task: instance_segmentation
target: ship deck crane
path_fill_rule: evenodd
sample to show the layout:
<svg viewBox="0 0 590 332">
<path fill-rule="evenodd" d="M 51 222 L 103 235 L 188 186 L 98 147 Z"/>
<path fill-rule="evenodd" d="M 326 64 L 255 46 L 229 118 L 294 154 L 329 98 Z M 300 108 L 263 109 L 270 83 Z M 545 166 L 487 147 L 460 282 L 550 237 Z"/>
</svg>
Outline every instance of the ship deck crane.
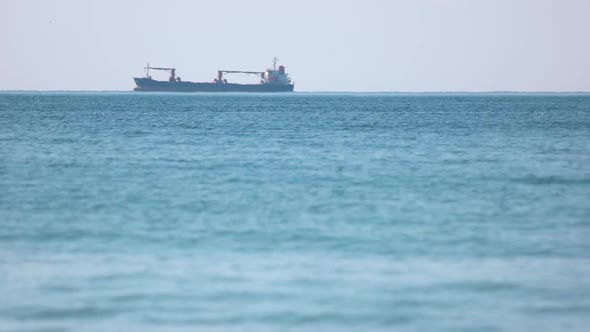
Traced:
<svg viewBox="0 0 590 332">
<path fill-rule="evenodd" d="M 150 79 L 149 72 L 150 69 L 155 70 L 159 70 L 166 71 L 170 72 L 170 76 L 169 81 L 171 82 L 176 81 L 180 81 L 180 77 L 176 77 L 175 71 L 177 70 L 174 68 L 154 67 L 150 67 L 149 64 L 149 62 L 145 68 L 146 70 L 146 77 Z"/>
<path fill-rule="evenodd" d="M 260 75 L 260 77 L 264 80 L 265 76 L 265 72 L 257 71 L 245 71 L 225 70 L 219 70 L 218 72 L 218 76 L 216 80 L 217 83 L 228 82 L 223 79 L 223 75 L 226 74 L 231 74 L 235 73 L 248 74 Z M 276 56 L 273 60 L 273 70 L 276 70 L 276 64 L 278 60 Z"/>
<path fill-rule="evenodd" d="M 264 72 L 256 71 L 245 71 L 225 70 L 219 70 L 218 73 L 217 82 L 224 82 L 223 77 L 224 74 L 229 74 L 238 73 L 249 74 L 260 75 L 262 79 L 264 76 Z"/>
</svg>

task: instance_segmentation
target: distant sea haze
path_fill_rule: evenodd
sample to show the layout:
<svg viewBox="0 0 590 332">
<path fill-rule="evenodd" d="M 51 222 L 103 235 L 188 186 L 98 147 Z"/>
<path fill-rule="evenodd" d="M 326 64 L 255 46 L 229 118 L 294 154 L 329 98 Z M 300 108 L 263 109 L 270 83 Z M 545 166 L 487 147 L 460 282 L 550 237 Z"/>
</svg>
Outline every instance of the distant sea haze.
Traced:
<svg viewBox="0 0 590 332">
<path fill-rule="evenodd" d="M 524 331 L 586 331 L 590 325 L 590 246 L 590 94 L 584 93 L 370 93 L 200 94 L 110 92 L 1 92 L 0 105 L 0 330 L 13 331 Z"/>
</svg>

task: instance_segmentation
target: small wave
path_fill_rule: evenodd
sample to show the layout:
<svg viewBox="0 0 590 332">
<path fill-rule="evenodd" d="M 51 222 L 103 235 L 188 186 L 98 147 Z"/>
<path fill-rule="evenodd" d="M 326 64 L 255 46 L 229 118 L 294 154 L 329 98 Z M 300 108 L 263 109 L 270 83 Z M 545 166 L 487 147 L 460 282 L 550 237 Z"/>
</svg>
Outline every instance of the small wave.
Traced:
<svg viewBox="0 0 590 332">
<path fill-rule="evenodd" d="M 126 132 L 123 134 L 127 137 L 138 137 L 145 136 L 150 134 L 150 132 L 143 130 L 131 130 Z"/>
<path fill-rule="evenodd" d="M 585 314 L 590 312 L 590 305 L 586 304 L 573 304 L 569 305 L 547 305 L 534 307 L 526 310 L 529 312 L 544 315 L 551 314 L 560 315 L 558 316 L 567 315 L 572 315 Z"/>
<path fill-rule="evenodd" d="M 431 287 L 431 290 L 436 291 L 457 291 L 474 292 L 481 293 L 504 292 L 512 292 L 522 287 L 520 285 L 508 282 L 491 281 L 481 280 L 476 281 L 451 282 L 439 284 Z"/>
<path fill-rule="evenodd" d="M 572 178 L 568 178 L 556 176 L 534 176 L 531 175 L 527 176 L 509 179 L 512 182 L 533 185 L 586 185 L 590 184 L 590 178 L 578 178 L 580 179 Z"/>
<path fill-rule="evenodd" d="M 68 318 L 74 318 L 78 319 L 83 318 L 100 318 L 112 316 L 117 312 L 113 309 L 101 308 L 93 306 L 83 306 L 85 307 L 73 308 L 22 308 L 13 312 L 11 316 L 20 319 L 29 320 L 27 319 L 58 320 L 62 320 Z"/>
</svg>

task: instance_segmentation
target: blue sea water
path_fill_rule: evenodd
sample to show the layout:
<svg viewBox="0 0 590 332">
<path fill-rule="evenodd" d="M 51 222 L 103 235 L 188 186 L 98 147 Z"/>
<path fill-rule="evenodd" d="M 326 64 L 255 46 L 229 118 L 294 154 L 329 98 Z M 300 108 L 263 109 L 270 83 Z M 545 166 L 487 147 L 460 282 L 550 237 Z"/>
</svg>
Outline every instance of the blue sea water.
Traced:
<svg viewBox="0 0 590 332">
<path fill-rule="evenodd" d="M 218 94 L 63 93 L 0 93 L 0 331 L 589 331 L 590 325 L 590 94 L 517 94 Z"/>
</svg>

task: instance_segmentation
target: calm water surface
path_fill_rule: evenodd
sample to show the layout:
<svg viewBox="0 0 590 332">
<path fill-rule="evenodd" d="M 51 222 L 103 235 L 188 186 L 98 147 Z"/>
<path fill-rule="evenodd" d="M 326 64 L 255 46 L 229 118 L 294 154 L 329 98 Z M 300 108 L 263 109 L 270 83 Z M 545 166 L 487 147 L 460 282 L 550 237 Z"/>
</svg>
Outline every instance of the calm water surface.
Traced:
<svg viewBox="0 0 590 332">
<path fill-rule="evenodd" d="M 588 331 L 590 324 L 590 95 L 532 95 L 260 94 L 0 93 L 0 331 L 561 331 Z"/>
</svg>

